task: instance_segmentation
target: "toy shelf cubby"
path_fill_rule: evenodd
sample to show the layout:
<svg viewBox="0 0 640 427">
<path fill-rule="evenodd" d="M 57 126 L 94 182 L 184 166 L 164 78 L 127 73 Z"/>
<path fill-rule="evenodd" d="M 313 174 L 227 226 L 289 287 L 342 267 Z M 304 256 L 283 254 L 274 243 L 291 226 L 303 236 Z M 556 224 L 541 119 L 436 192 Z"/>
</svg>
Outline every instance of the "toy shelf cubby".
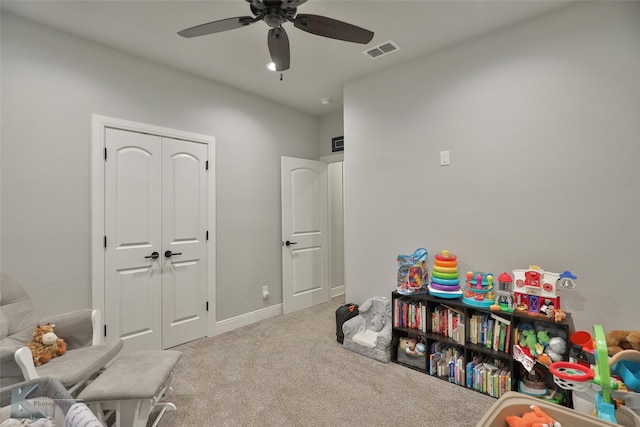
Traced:
<svg viewBox="0 0 640 427">
<path fill-rule="evenodd" d="M 524 375 L 528 375 L 523 367 L 513 356 L 513 346 L 518 343 L 518 330 L 524 323 L 547 328 L 552 331 L 549 335 L 566 337 L 566 350 L 562 355 L 562 360 L 569 360 L 569 338 L 573 332 L 570 313 L 561 323 L 541 316 L 534 316 L 519 312 L 493 312 L 487 308 L 471 306 L 464 303 L 460 298 L 454 299 L 440 298 L 427 293 L 407 295 L 392 292 L 392 315 L 393 323 L 391 361 L 420 372 L 497 398 L 508 390 L 518 391 Z M 401 338 L 412 338 L 425 344 L 425 354 L 421 357 L 402 354 L 398 348 Z M 533 370 L 536 374 L 544 376 L 544 383 L 551 392 L 557 388 L 547 367 L 536 361 Z M 571 407 L 571 393 L 563 393 L 563 398 L 559 401 L 556 394 L 556 402 Z M 475 360 L 476 366 L 467 364 Z M 525 383 L 529 383 L 530 378 L 524 378 Z M 546 399 L 553 400 L 552 393 Z"/>
</svg>

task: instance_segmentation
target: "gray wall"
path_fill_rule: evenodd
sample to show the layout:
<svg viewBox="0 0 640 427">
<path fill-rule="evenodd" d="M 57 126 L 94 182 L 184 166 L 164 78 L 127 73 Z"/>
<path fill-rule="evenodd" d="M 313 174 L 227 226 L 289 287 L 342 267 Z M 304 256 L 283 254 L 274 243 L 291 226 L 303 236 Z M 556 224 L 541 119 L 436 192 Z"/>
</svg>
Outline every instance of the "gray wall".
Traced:
<svg viewBox="0 0 640 427">
<path fill-rule="evenodd" d="M 319 119 L 264 100 L 260 98 L 25 21 L 3 12 L 1 25 L 2 167 L 1 268 L 25 284 L 41 315 L 89 307 L 91 302 L 90 267 L 90 126 L 92 113 L 215 136 L 216 140 L 217 218 L 217 319 L 222 320 L 282 302 L 280 191 L 280 155 L 315 159 L 319 157 Z M 261 285 L 269 285 L 272 297 L 265 303 L 261 297 Z"/>
<path fill-rule="evenodd" d="M 606 329 L 637 327 L 640 293 L 635 268 L 640 258 L 640 178 L 640 2 L 580 2 L 539 18 L 439 51 L 422 59 L 351 82 L 345 86 L 345 180 L 346 184 L 345 229 L 347 300 L 359 303 L 373 295 L 389 296 L 396 286 L 396 256 L 424 246 L 431 256 L 445 248 L 459 256 L 462 271 L 479 270 L 499 273 L 536 264 L 554 273 L 568 269 L 578 276 L 576 289 L 562 293 L 563 307 L 574 314 L 576 328 L 590 330 L 593 324 L 603 324 Z M 439 167 L 439 151 L 451 150 L 451 166 Z"/>
<path fill-rule="evenodd" d="M 334 113 L 323 116 L 320 119 L 320 156 L 328 156 L 336 154 L 332 152 L 332 137 L 343 136 L 344 129 L 343 118 L 343 111 L 339 111 Z"/>
</svg>

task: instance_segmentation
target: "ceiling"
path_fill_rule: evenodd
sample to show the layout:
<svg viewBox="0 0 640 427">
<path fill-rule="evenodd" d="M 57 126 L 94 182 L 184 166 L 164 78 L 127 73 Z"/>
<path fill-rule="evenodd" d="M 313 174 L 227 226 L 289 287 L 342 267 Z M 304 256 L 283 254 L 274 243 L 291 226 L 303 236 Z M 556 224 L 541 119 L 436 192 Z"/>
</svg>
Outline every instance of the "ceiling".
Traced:
<svg viewBox="0 0 640 427">
<path fill-rule="evenodd" d="M 424 55 L 435 50 L 532 17 L 562 6 L 567 1 L 513 0 L 384 1 L 355 0 L 351 1 L 311 0 L 299 7 L 298 13 L 323 15 L 368 29 L 375 33 L 373 40 L 366 45 L 335 40 L 306 33 L 287 23 L 283 25 L 288 34 L 291 48 L 291 68 L 282 74 L 267 70 L 266 65 L 270 60 L 267 45 L 268 26 L 263 22 L 224 32 L 189 39 L 178 36 L 177 31 L 203 23 L 231 17 L 251 15 L 247 1 L 243 0 L 147 0 L 19 1 L 1 0 L 2 10 L 45 25 L 236 88 L 317 116 L 321 116 L 342 110 L 342 85 L 350 80 Z M 397 44 L 401 50 L 372 60 L 360 52 L 390 40 Z M 329 98 L 329 104 L 321 104 L 321 98 Z"/>
</svg>

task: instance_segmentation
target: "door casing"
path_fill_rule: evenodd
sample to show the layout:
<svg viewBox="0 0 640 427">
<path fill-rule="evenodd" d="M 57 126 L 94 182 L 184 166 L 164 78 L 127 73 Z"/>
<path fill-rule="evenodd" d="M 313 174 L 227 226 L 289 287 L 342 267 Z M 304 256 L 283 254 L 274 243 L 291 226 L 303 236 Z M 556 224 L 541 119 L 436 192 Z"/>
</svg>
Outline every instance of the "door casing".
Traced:
<svg viewBox="0 0 640 427">
<path fill-rule="evenodd" d="M 207 290 L 209 305 L 207 320 L 207 336 L 215 336 L 216 321 L 215 304 L 216 286 L 216 273 L 215 262 L 216 258 L 215 181 L 215 138 L 211 136 L 146 124 L 99 115 L 92 115 L 91 160 L 91 270 L 92 308 L 97 309 L 103 314 L 105 310 L 105 274 L 104 251 L 105 221 L 105 168 L 104 153 L 106 128 L 113 128 L 208 144 L 208 159 L 209 163 L 207 205 L 207 220 L 209 236 L 206 262 L 207 266 Z M 100 320 L 100 327 L 104 328 L 104 319 Z"/>
</svg>

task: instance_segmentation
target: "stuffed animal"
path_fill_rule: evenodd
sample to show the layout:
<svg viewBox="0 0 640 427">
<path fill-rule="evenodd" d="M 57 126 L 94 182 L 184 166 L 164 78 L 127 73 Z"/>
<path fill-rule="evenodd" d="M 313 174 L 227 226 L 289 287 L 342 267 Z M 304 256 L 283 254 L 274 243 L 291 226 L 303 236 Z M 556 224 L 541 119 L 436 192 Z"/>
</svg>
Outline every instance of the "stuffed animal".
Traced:
<svg viewBox="0 0 640 427">
<path fill-rule="evenodd" d="M 534 358 L 538 353 L 536 348 L 537 340 L 535 331 L 531 329 L 527 329 L 522 331 L 521 332 L 520 343 L 521 347 L 528 348 L 531 354 Z"/>
<path fill-rule="evenodd" d="M 537 342 L 541 344 L 545 347 L 549 344 L 550 338 L 547 331 L 543 330 L 539 330 L 537 333 Z"/>
<path fill-rule="evenodd" d="M 531 405 L 530 407 L 533 411 L 525 413 L 522 417 L 514 416 L 507 416 L 505 419 L 509 427 L 561 427 L 561 424 L 543 411 L 536 405 Z"/>
<path fill-rule="evenodd" d="M 407 354 L 412 355 L 416 354 L 416 346 L 417 342 L 416 339 L 407 337 L 402 337 L 399 341 L 399 349 L 406 352 Z"/>
<path fill-rule="evenodd" d="M 54 324 L 49 323 L 46 325 L 37 325 L 36 329 L 32 332 L 33 339 L 28 345 L 33 357 L 34 365 L 37 366 L 49 362 L 51 358 L 61 356 L 66 352 L 67 346 L 63 339 L 59 338 L 54 332 Z"/>
<path fill-rule="evenodd" d="M 620 330 L 613 330 L 606 334 L 606 340 L 609 357 L 623 350 L 631 349 L 640 351 L 640 331 Z"/>
</svg>

